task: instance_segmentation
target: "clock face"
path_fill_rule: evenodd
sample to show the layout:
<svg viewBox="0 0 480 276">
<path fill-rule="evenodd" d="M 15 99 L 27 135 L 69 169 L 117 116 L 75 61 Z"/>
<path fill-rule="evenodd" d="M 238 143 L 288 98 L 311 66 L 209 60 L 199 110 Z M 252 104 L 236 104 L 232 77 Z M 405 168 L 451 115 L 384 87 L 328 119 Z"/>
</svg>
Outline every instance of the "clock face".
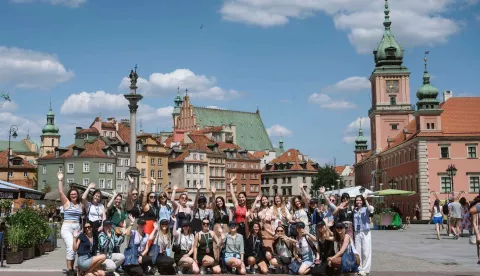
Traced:
<svg viewBox="0 0 480 276">
<path fill-rule="evenodd" d="M 397 93 L 399 89 L 399 85 L 398 80 L 387 80 L 386 83 L 386 87 L 387 93 Z"/>
</svg>

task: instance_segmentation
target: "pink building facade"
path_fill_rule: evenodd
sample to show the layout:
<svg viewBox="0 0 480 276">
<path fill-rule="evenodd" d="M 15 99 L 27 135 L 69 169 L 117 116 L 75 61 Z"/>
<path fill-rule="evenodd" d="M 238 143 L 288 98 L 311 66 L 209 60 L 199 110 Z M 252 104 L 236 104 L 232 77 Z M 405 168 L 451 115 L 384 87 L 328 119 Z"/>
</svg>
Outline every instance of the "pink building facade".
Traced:
<svg viewBox="0 0 480 276">
<path fill-rule="evenodd" d="M 426 220 L 430 218 L 430 209 L 435 199 L 444 200 L 453 193 L 457 199 L 464 197 L 471 201 L 480 191 L 480 162 L 478 158 L 478 144 L 480 140 L 480 97 L 464 98 L 453 98 L 450 91 L 444 92 L 444 99 L 441 104 L 438 99 L 438 90 L 430 82 L 426 57 L 423 79 L 423 86 L 418 89 L 416 107 L 411 105 L 409 82 L 410 74 L 403 64 L 403 49 L 396 41 L 390 30 L 391 23 L 387 6 L 385 12 L 385 32 L 380 44 L 374 53 L 376 65 L 370 79 L 372 86 L 372 106 L 368 112 L 371 126 L 371 144 L 369 149 L 361 128 L 355 145 L 355 183 L 376 191 L 382 189 L 394 188 L 403 190 L 414 191 L 416 195 L 405 197 L 386 197 L 387 205 L 394 203 L 402 212 L 404 217 L 415 217 L 414 207 L 418 204 L 421 211 L 419 219 Z M 449 165 L 454 165 L 457 171 L 455 176 L 451 177 L 446 173 Z"/>
</svg>

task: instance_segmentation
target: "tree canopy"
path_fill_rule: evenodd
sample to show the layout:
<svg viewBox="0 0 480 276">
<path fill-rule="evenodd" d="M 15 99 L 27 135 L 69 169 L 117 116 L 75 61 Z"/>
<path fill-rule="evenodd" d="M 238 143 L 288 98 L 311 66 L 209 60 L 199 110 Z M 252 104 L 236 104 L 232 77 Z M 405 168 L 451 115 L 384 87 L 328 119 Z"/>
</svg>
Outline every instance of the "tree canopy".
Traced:
<svg viewBox="0 0 480 276">
<path fill-rule="evenodd" d="M 319 190 L 323 185 L 327 190 L 331 190 L 332 184 L 334 187 L 334 189 L 340 189 L 344 187 L 343 181 L 336 181 L 341 179 L 340 178 L 339 174 L 336 172 L 335 167 L 331 164 L 325 164 L 324 166 L 320 166 L 317 174 L 314 178 L 312 184 L 311 195 L 314 196 L 313 192 Z"/>
</svg>

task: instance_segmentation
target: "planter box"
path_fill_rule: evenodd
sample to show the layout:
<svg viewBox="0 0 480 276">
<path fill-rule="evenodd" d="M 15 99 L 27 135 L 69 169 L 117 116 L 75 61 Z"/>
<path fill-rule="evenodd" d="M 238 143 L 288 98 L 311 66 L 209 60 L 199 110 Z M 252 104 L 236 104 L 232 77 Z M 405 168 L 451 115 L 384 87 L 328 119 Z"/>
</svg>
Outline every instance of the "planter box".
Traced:
<svg viewBox="0 0 480 276">
<path fill-rule="evenodd" d="M 27 247 L 29 248 L 24 248 L 20 249 L 23 251 L 23 260 L 27 260 L 31 259 L 35 257 L 35 248 L 33 247 Z"/>
<path fill-rule="evenodd" d="M 53 246 L 52 246 L 51 242 L 47 242 L 43 244 L 44 251 L 46 252 L 50 252 L 54 250 Z"/>
<path fill-rule="evenodd" d="M 23 261 L 23 252 L 24 251 L 20 250 L 17 252 L 10 252 L 6 254 L 6 260 L 7 264 L 21 264 Z"/>
<path fill-rule="evenodd" d="M 45 254 L 45 251 L 43 245 L 37 245 L 39 244 L 35 245 L 35 257 L 38 257 Z"/>
</svg>

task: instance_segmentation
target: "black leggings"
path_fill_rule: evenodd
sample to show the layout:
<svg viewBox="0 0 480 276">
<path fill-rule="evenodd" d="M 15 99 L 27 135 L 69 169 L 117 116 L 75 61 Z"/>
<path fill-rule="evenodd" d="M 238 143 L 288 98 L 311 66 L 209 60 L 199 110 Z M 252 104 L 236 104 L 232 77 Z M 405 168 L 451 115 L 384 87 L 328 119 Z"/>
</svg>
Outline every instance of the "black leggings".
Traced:
<svg viewBox="0 0 480 276">
<path fill-rule="evenodd" d="M 142 259 L 142 263 L 137 265 L 135 265 L 123 266 L 123 269 L 126 274 L 132 276 L 143 276 L 146 271 L 147 273 L 148 266 L 152 266 L 152 260 L 150 256 L 143 256 Z"/>
<path fill-rule="evenodd" d="M 155 266 L 158 268 L 158 272 L 162 275 L 175 275 L 176 273 L 174 266 L 175 262 L 174 259 L 163 254 L 159 254 L 156 260 Z"/>
</svg>

